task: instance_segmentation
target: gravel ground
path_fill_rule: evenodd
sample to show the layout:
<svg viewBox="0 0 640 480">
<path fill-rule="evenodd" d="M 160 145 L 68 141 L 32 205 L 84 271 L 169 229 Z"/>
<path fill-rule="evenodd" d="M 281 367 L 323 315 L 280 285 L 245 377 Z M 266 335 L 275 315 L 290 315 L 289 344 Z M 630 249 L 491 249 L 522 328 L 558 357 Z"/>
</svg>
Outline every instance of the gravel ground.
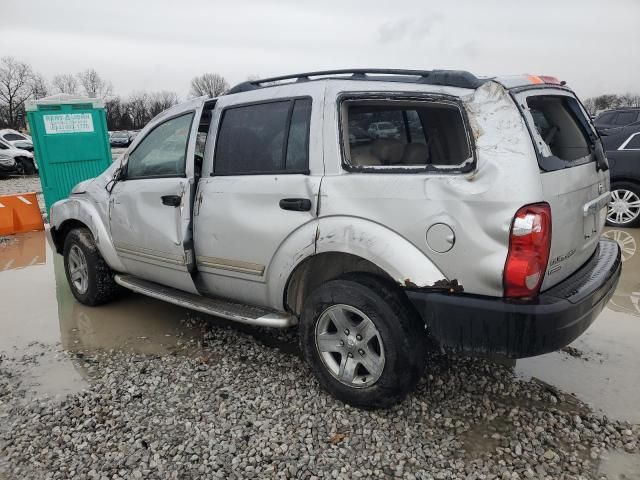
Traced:
<svg viewBox="0 0 640 480">
<path fill-rule="evenodd" d="M 37 193 L 37 197 L 41 212 L 45 212 L 44 198 L 42 194 L 42 188 L 40 182 L 40 178 L 36 175 L 31 176 L 15 176 L 7 178 L 0 178 L 0 195 L 11 194 L 35 192 Z"/>
<path fill-rule="evenodd" d="M 516 380 L 511 369 L 484 360 L 431 355 L 429 371 L 414 394 L 401 404 L 387 411 L 364 411 L 345 406 L 320 389 L 297 354 L 295 331 L 279 332 L 213 326 L 196 320 L 188 328 L 205 329 L 203 340 L 185 344 L 166 357 L 118 351 L 79 351 L 66 353 L 90 381 L 89 389 L 62 399 L 28 398 L 20 382 L 19 366 L 38 361 L 38 355 L 5 354 L 0 360 L 0 478 L 100 479 L 141 478 L 346 478 L 491 479 L 581 479 L 606 478 L 596 471 L 609 454 L 620 452 L 638 456 L 640 426 L 611 420 L 591 413 L 585 405 L 541 382 Z"/>
</svg>

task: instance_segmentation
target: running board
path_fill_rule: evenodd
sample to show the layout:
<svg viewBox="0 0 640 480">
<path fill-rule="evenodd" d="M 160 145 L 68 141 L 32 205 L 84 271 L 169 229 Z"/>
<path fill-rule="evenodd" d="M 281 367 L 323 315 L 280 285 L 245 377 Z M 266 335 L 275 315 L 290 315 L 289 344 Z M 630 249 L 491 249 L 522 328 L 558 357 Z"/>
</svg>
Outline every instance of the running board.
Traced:
<svg viewBox="0 0 640 480">
<path fill-rule="evenodd" d="M 240 304 L 223 299 L 206 297 L 193 294 L 128 275 L 117 274 L 114 278 L 118 284 L 132 291 L 190 309 L 241 323 L 258 326 L 284 328 L 297 324 L 297 318 L 291 314 L 277 312 L 258 307 Z"/>
</svg>

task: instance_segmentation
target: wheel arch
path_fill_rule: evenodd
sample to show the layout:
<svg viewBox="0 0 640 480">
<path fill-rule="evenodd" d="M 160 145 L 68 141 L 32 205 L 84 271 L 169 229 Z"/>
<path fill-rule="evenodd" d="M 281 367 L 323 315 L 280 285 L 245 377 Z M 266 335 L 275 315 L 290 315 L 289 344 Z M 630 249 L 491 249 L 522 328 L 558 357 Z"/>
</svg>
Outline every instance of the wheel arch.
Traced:
<svg viewBox="0 0 640 480">
<path fill-rule="evenodd" d="M 64 246 L 64 239 L 73 228 L 89 228 L 97 247 L 108 266 L 115 271 L 126 271 L 118 257 L 106 227 L 95 207 L 84 199 L 73 197 L 56 202 L 51 208 L 51 222 L 52 236 L 57 252 L 61 253 Z"/>
<path fill-rule="evenodd" d="M 361 218 L 336 216 L 321 218 L 315 235 L 315 249 L 307 249 L 306 255 L 299 255 L 298 260 L 287 272 L 280 272 L 280 277 L 286 279 L 277 290 L 280 296 L 277 302 L 287 310 L 299 314 L 306 296 L 320 284 L 346 273 L 357 272 L 373 274 L 401 286 L 428 287 L 447 278 L 431 260 L 413 244 L 395 232 L 379 224 Z"/>
</svg>

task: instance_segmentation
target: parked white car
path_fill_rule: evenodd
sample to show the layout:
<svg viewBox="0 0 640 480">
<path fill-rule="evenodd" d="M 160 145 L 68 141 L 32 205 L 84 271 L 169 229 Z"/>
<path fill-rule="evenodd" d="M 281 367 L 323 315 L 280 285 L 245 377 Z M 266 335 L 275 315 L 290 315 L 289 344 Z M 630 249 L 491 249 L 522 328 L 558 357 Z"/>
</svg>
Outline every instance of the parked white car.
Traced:
<svg viewBox="0 0 640 480">
<path fill-rule="evenodd" d="M 4 159 L 0 164 L 0 173 L 7 174 L 27 174 L 29 175 L 37 173 L 38 169 L 34 156 L 32 152 L 16 148 L 11 144 L 1 139 L 0 140 L 0 154 Z"/>
<path fill-rule="evenodd" d="M 553 78 L 530 76 L 483 78 L 459 71 L 343 70 L 292 75 L 242 83 L 219 98 L 197 98 L 166 111 L 147 124 L 121 159 L 96 178 L 79 183 L 68 198 L 52 205 L 50 236 L 64 263 L 70 287 L 77 300 L 90 306 L 110 301 L 121 287 L 213 315 L 252 325 L 287 327 L 298 324 L 301 349 L 318 382 L 337 397 L 356 406 L 383 407 L 398 402 L 413 389 L 425 369 L 428 334 L 446 350 L 498 354 L 516 358 L 548 353 L 570 343 L 590 326 L 613 293 L 622 270 L 618 243 L 601 238 L 609 200 L 608 166 L 599 137 L 573 91 Z M 381 116 L 401 115 L 405 123 L 396 138 L 379 138 L 369 143 L 350 141 L 350 124 L 364 129 Z M 206 133 L 204 149 L 196 147 Z"/>
<path fill-rule="evenodd" d="M 33 153 L 33 144 L 32 139 L 29 135 L 23 134 L 15 130 L 11 129 L 0 129 L 0 139 L 16 148 L 28 151 Z"/>
<path fill-rule="evenodd" d="M 370 124 L 367 131 L 369 135 L 373 138 L 394 138 L 399 137 L 400 131 L 393 123 L 389 122 L 376 122 Z"/>
</svg>

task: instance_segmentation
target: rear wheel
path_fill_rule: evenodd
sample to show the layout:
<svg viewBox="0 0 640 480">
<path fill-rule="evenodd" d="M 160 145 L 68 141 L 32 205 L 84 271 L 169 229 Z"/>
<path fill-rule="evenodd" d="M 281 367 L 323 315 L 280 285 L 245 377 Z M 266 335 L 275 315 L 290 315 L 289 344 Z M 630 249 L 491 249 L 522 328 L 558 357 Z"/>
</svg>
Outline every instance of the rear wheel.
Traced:
<svg viewBox="0 0 640 480">
<path fill-rule="evenodd" d="M 65 270 L 68 282 L 74 297 L 81 303 L 92 306 L 100 305 L 109 301 L 115 297 L 121 288 L 113 280 L 113 273 L 102 257 L 93 239 L 91 232 L 85 228 L 80 228 L 70 231 L 65 240 L 63 253 Z"/>
<path fill-rule="evenodd" d="M 609 205 L 607 217 L 607 225 L 618 227 L 636 227 L 640 226 L 640 188 L 637 184 L 630 182 L 614 182 L 611 187 L 611 199 Z"/>
<path fill-rule="evenodd" d="M 314 291 L 305 302 L 301 318 L 299 331 L 301 348 L 308 364 L 322 386 L 337 398 L 352 405 L 373 408 L 387 407 L 401 401 L 416 385 L 424 370 L 426 354 L 427 338 L 423 322 L 412 308 L 403 292 L 392 283 L 374 276 L 365 274 L 350 274 L 338 279 L 327 282 Z"/>
</svg>

